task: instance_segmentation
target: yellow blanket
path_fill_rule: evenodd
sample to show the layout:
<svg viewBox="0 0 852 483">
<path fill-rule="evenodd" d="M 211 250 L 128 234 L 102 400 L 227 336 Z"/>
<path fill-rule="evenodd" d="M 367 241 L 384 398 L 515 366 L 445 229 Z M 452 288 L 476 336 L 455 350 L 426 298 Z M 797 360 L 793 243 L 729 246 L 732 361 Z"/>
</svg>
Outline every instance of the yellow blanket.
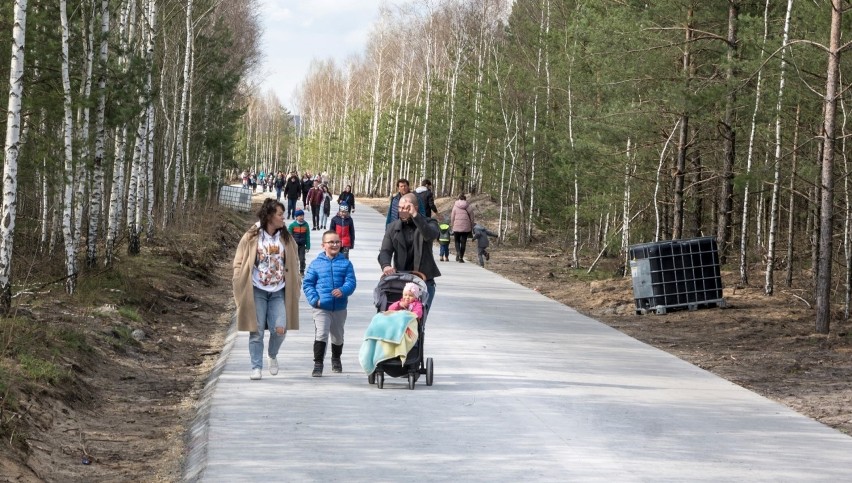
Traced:
<svg viewBox="0 0 852 483">
<path fill-rule="evenodd" d="M 374 373 L 377 363 L 397 357 L 404 363 L 408 353 L 418 340 L 418 324 L 416 316 L 412 312 L 406 311 L 377 313 L 373 318 L 365 333 L 364 340 L 359 352 L 359 360 L 364 371 L 368 374 Z"/>
</svg>

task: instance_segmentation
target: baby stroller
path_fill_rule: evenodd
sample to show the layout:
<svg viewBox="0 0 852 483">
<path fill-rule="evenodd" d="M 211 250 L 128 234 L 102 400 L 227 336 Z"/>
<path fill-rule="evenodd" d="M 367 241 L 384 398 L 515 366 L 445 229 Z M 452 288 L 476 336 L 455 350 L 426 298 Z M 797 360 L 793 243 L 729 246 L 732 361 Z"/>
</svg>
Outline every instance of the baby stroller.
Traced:
<svg viewBox="0 0 852 483">
<path fill-rule="evenodd" d="M 418 338 L 415 344 L 409 351 L 403 363 L 399 357 L 397 357 L 379 362 L 373 372 L 368 375 L 368 383 L 377 385 L 380 390 L 384 385 L 384 376 L 399 377 L 407 376 L 409 389 L 413 390 L 416 382 L 421 374 L 426 374 L 426 385 L 430 387 L 433 383 L 433 359 L 424 357 L 425 327 L 429 309 L 427 302 L 429 297 L 426 285 L 421 275 L 417 272 L 399 272 L 382 277 L 374 290 L 374 303 L 378 312 L 383 312 L 393 303 L 400 299 L 405 285 L 410 282 L 417 284 L 420 288 L 420 299 L 423 304 L 423 316 L 418 322 Z"/>
</svg>

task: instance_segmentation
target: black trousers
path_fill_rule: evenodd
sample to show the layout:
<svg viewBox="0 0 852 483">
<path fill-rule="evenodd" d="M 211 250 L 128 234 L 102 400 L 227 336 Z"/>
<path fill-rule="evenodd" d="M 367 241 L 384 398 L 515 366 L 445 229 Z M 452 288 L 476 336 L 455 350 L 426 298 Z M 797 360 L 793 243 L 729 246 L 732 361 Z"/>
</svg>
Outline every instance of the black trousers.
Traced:
<svg viewBox="0 0 852 483">
<path fill-rule="evenodd" d="M 313 222 L 312 227 L 314 229 L 318 229 L 319 225 L 321 204 L 310 204 Z"/>
<path fill-rule="evenodd" d="M 457 253 L 457 257 L 463 258 L 465 253 L 467 240 L 471 232 L 454 232 L 455 249 Z"/>
</svg>

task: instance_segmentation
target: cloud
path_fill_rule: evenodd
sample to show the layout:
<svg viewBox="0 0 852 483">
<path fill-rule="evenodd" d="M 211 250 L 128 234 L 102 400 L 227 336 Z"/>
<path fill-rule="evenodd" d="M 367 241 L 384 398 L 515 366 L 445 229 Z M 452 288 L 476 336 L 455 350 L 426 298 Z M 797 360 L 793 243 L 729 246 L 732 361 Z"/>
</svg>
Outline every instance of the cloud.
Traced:
<svg viewBox="0 0 852 483">
<path fill-rule="evenodd" d="M 364 50 L 369 34 L 378 16 L 381 3 L 402 4 L 408 0 L 263 0 L 260 17 L 264 26 L 264 37 L 261 44 L 266 58 L 262 71 L 267 74 L 261 85 L 264 90 L 273 90 L 286 107 L 292 109 L 292 93 L 305 80 L 310 62 L 314 59 L 335 59 L 341 66 L 347 57 Z"/>
</svg>

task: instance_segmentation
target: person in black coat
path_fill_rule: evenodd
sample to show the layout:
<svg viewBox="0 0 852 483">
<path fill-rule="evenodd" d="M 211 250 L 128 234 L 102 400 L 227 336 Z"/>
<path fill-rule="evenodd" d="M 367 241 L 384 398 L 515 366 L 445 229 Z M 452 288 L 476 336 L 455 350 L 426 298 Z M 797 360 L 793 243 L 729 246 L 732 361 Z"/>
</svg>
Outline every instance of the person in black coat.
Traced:
<svg viewBox="0 0 852 483">
<path fill-rule="evenodd" d="M 417 271 L 424 275 L 429 297 L 426 305 L 431 306 L 435 291 L 435 278 L 441 275 L 433 256 L 432 247 L 434 241 L 439 237 L 440 231 L 437 220 L 419 215 L 417 196 L 411 192 L 400 197 L 398 209 L 399 218 L 393 221 L 387 226 L 378 257 L 378 261 L 385 276 L 400 271 Z"/>
<path fill-rule="evenodd" d="M 338 205 L 348 205 L 350 213 L 354 213 L 355 205 L 355 198 L 352 189 L 351 185 L 347 185 L 345 189 L 341 192 L 337 200 Z"/>
<path fill-rule="evenodd" d="M 302 187 L 301 182 L 294 170 L 288 178 L 284 186 L 284 192 L 288 202 L 287 217 L 295 219 L 294 213 L 296 211 L 298 199 L 302 196 Z"/>
</svg>

